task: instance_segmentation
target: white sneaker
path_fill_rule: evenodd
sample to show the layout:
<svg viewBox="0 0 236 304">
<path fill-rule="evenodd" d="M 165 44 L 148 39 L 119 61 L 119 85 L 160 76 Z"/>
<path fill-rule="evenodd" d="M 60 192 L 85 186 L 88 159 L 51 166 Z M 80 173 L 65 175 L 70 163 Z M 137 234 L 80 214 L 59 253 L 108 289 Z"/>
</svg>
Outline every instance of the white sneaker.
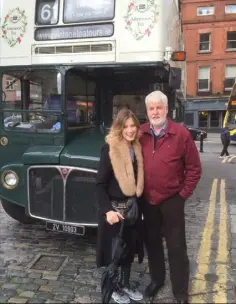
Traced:
<svg viewBox="0 0 236 304">
<path fill-rule="evenodd" d="M 139 301 L 143 300 L 143 296 L 142 293 L 137 290 L 138 289 L 132 288 L 125 288 L 127 287 L 123 288 L 123 290 L 129 297 L 131 299 L 135 301 Z"/>
<path fill-rule="evenodd" d="M 219 156 L 220 159 L 224 158 L 224 156 Z"/>
<path fill-rule="evenodd" d="M 113 292 L 112 294 L 112 298 L 116 303 L 123 304 L 129 304 L 130 302 L 130 298 L 128 296 L 123 290 L 119 289 L 119 290 Z"/>
</svg>

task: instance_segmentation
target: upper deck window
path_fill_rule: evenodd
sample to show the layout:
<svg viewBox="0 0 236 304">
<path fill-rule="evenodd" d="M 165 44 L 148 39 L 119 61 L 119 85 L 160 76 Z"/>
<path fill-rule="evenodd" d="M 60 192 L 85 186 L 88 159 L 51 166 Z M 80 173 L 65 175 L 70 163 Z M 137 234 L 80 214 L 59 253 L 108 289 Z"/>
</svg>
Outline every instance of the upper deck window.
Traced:
<svg viewBox="0 0 236 304">
<path fill-rule="evenodd" d="M 197 10 L 197 16 L 201 16 L 214 15 L 215 8 L 213 7 L 215 6 L 207 6 L 205 7 L 198 7 Z"/>
<path fill-rule="evenodd" d="M 39 25 L 51 25 L 56 24 L 58 23 L 59 13 L 59 0 L 36 0 L 36 12 L 35 17 L 36 15 L 35 23 Z"/>
<path fill-rule="evenodd" d="M 90 22 L 97 21 L 110 20 L 114 18 L 115 8 L 115 0 L 64 0 L 64 13 L 63 15 L 64 23 L 71 23 Z"/>
</svg>

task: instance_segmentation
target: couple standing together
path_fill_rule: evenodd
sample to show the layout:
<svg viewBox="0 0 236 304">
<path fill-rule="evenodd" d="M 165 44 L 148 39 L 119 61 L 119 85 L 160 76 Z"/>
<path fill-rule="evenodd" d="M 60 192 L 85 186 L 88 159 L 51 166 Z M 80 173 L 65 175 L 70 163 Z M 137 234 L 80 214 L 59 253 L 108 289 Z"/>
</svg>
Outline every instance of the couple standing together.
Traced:
<svg viewBox="0 0 236 304">
<path fill-rule="evenodd" d="M 145 296 L 149 298 L 155 296 L 164 284 L 166 275 L 163 242 L 162 238 L 164 234 L 168 252 L 168 257 L 172 290 L 177 303 L 188 303 L 189 263 L 187 252 L 185 232 L 185 219 L 184 208 L 186 199 L 192 194 L 201 176 L 201 165 L 198 152 L 190 133 L 187 129 L 167 118 L 168 110 L 168 101 L 166 95 L 159 91 L 154 91 L 147 96 L 145 100 L 147 114 L 149 121 L 141 126 L 137 118 L 130 110 L 122 109 L 115 118 L 109 133 L 106 139 L 106 143 L 102 148 L 97 180 L 97 194 L 99 209 L 98 241 L 97 252 L 97 267 L 107 266 L 111 262 L 112 256 L 112 242 L 119 232 L 121 219 L 123 221 L 123 216 L 113 208 L 112 201 L 125 201 L 129 198 L 136 196 L 139 210 L 137 221 L 131 226 L 125 226 L 123 237 L 127 244 L 127 254 L 121 265 L 120 281 L 112 295 L 113 300 L 118 303 L 130 303 L 130 299 L 139 301 L 143 299 L 143 295 L 137 290 L 130 286 L 130 277 L 131 267 L 136 253 L 141 264 L 144 256 L 143 240 L 147 250 L 149 269 L 151 280 L 145 291 Z"/>
</svg>

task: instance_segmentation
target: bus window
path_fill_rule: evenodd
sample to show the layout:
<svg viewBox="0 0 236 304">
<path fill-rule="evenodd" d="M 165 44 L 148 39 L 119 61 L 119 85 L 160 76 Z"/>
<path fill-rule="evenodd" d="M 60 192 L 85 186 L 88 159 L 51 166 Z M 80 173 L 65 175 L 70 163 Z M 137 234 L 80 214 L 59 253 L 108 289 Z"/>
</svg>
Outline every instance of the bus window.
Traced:
<svg viewBox="0 0 236 304">
<path fill-rule="evenodd" d="M 236 122 L 236 111 L 231 111 L 229 112 L 228 121 L 229 126 L 230 125 L 234 124 L 235 126 Z"/>
<path fill-rule="evenodd" d="M 115 95 L 113 99 L 113 118 L 117 115 L 118 111 L 123 108 L 127 108 L 133 111 L 136 115 L 140 122 L 141 123 L 147 122 L 146 121 L 146 111 L 145 100 L 145 96 L 141 95 Z"/>
<path fill-rule="evenodd" d="M 85 78 L 81 77 L 81 71 L 77 71 L 76 69 L 71 69 L 73 70 L 68 71 L 66 75 L 66 106 L 68 114 L 68 127 L 74 127 L 84 125 L 91 123 L 94 113 L 95 109 L 95 82 L 90 81 Z"/>
<path fill-rule="evenodd" d="M 2 82 L 5 99 L 3 102 L 4 113 L 3 117 L 5 130 L 12 131 L 16 131 L 52 133 L 59 132 L 61 127 L 60 119 L 61 121 L 61 96 L 58 92 L 58 71 L 52 70 L 35 70 L 31 71 L 12 71 L 3 75 Z"/>
</svg>

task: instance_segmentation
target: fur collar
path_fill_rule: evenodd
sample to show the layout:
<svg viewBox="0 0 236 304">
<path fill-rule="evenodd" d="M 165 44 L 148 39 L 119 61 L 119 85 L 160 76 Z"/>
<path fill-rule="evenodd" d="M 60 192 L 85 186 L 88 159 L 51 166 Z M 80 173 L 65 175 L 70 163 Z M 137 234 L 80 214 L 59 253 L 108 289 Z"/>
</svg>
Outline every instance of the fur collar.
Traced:
<svg viewBox="0 0 236 304">
<path fill-rule="evenodd" d="M 144 179 L 143 158 L 142 153 L 141 146 L 139 142 L 132 144 L 137 162 L 137 184 L 136 186 L 132 161 L 130 155 L 129 148 L 127 144 L 124 140 L 117 140 L 109 138 L 108 142 L 110 149 L 109 154 L 114 173 L 115 176 L 124 195 L 127 196 L 135 196 L 140 197 L 142 194 L 144 186 Z"/>
</svg>

